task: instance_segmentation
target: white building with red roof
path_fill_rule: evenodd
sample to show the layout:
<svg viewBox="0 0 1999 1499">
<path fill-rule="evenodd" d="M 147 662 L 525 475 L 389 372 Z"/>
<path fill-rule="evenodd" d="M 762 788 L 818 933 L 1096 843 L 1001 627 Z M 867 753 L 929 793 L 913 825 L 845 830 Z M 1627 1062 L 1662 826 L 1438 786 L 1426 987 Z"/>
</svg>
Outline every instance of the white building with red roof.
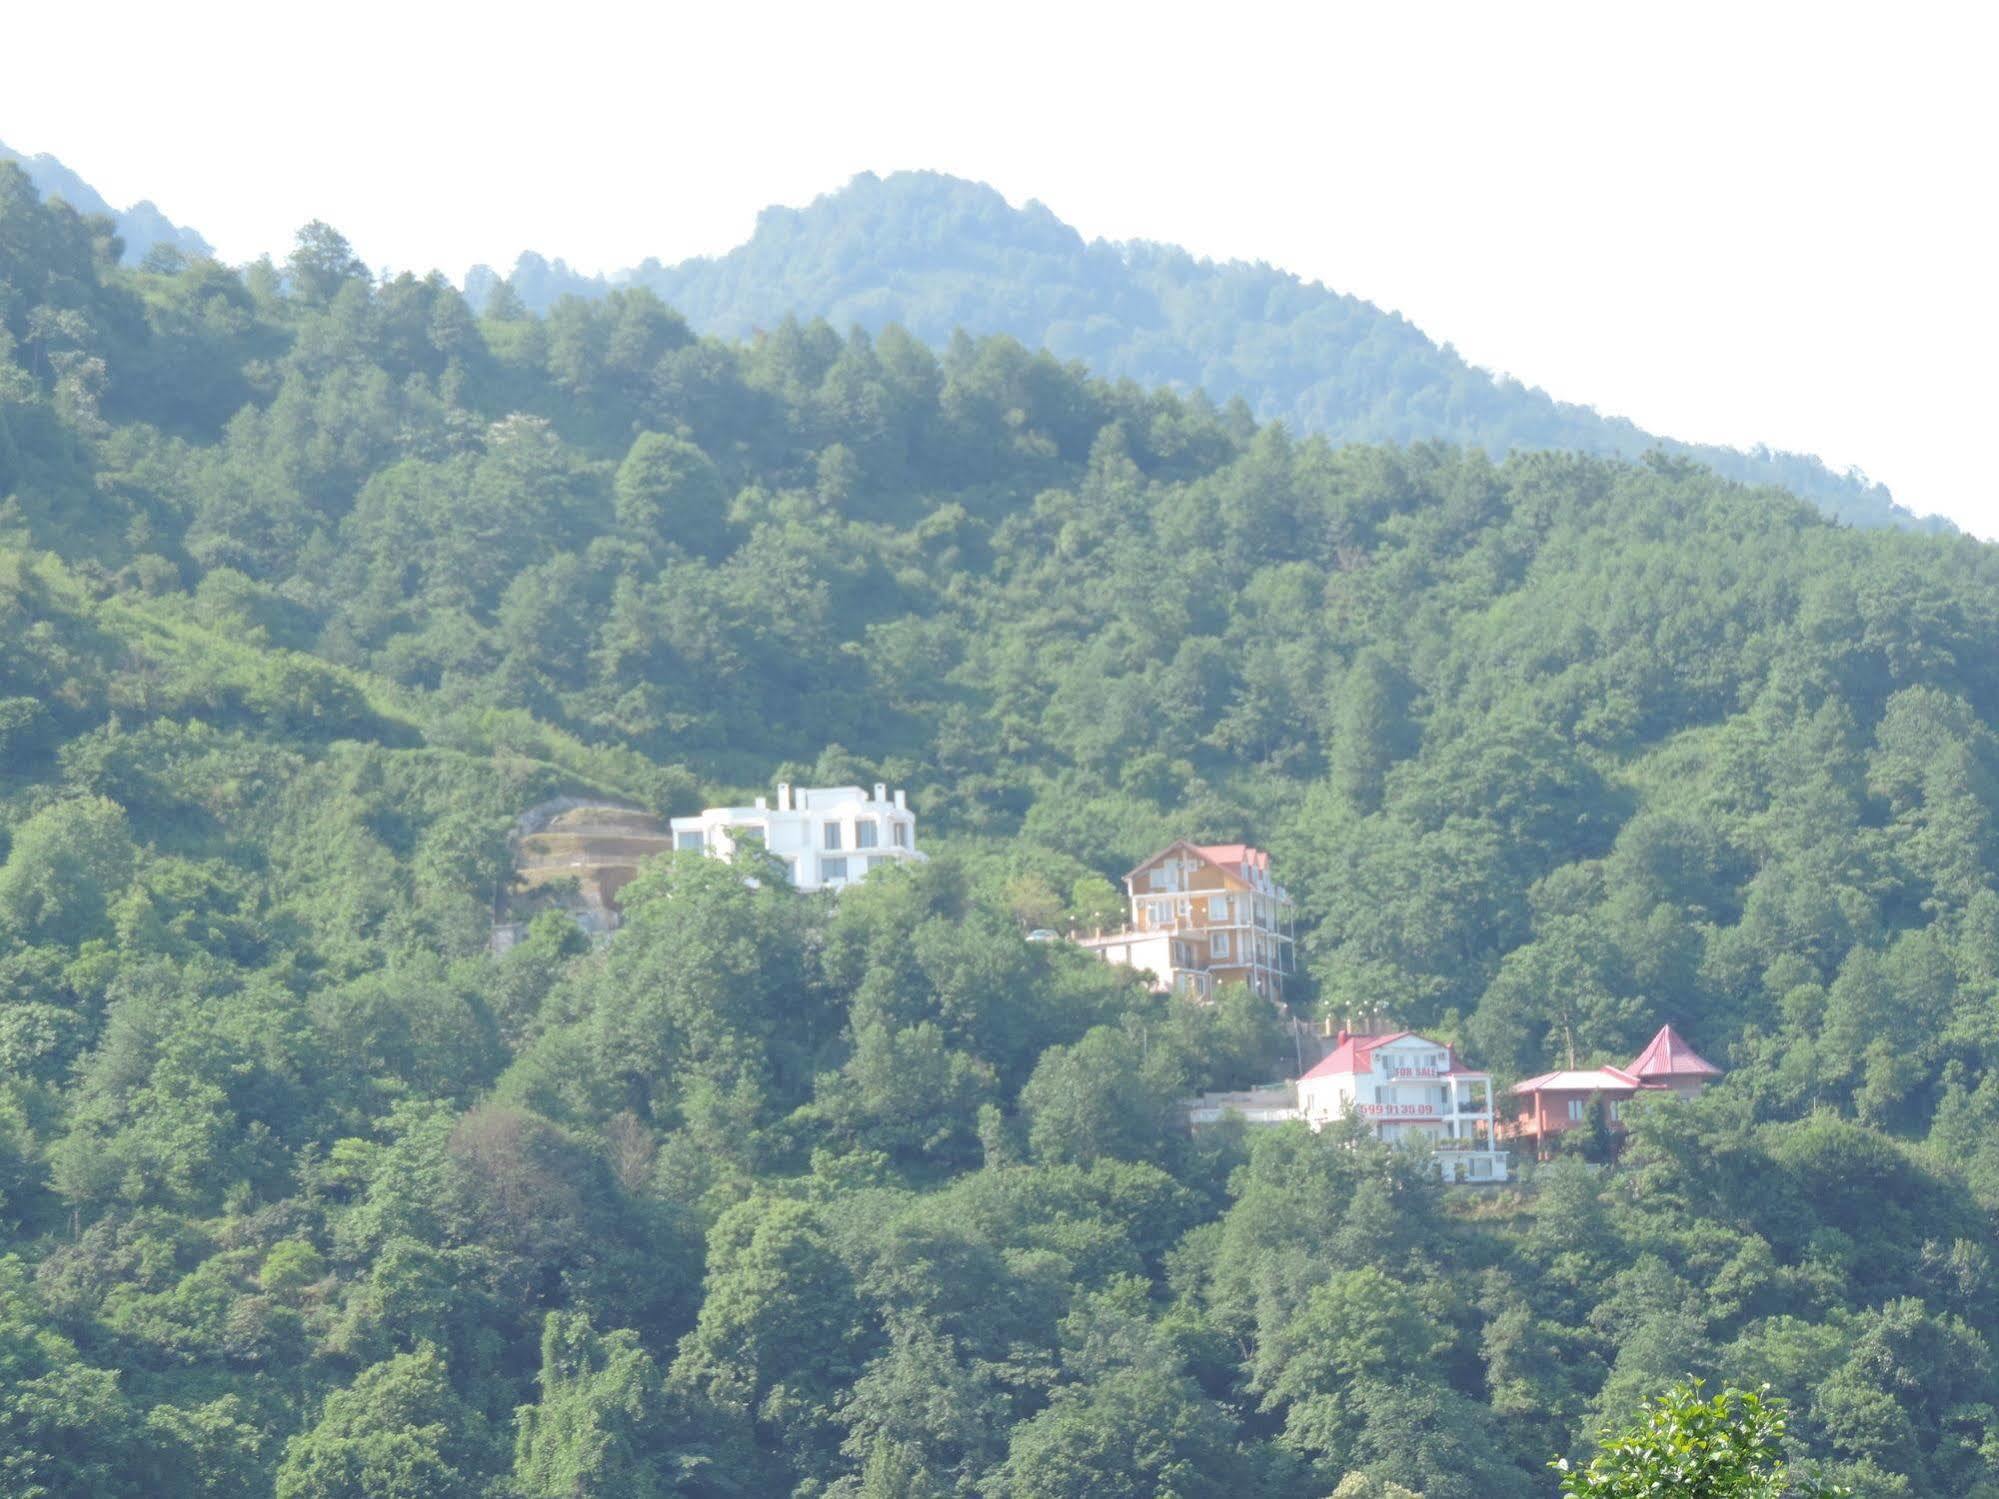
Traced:
<svg viewBox="0 0 1999 1499">
<path fill-rule="evenodd" d="M 1511 1137 L 1531 1140 L 1540 1159 L 1551 1155 L 1556 1137 L 1570 1129 L 1588 1125 L 1599 1102 L 1605 1113 L 1605 1124 L 1613 1134 L 1624 1131 L 1623 1106 L 1639 1095 L 1667 1093 L 1680 1097 L 1694 1097 L 1713 1079 L 1722 1075 L 1721 1070 L 1703 1058 L 1669 1024 L 1662 1027 L 1638 1057 L 1625 1067 L 1608 1066 L 1554 1071 L 1526 1079 L 1510 1090 L 1518 1103 L 1506 1130 Z"/>
<path fill-rule="evenodd" d="M 1334 1050 L 1296 1082 L 1298 1116 L 1316 1128 L 1343 1118 L 1358 1118 L 1382 1141 L 1425 1145 L 1433 1149 L 1440 1174 L 1446 1181 L 1498 1182 L 1508 1178 L 1508 1153 L 1497 1146 L 1491 1074 L 1462 1065 L 1452 1046 L 1409 1031 L 1359 1036 L 1341 1031 Z"/>
<path fill-rule="evenodd" d="M 1125 877 L 1130 916 L 1124 931 L 1079 936 L 1074 940 L 1107 961 L 1149 972 L 1156 988 L 1207 999 L 1218 983 L 1239 982 L 1275 1002 L 1281 1002 L 1284 977 L 1293 971 L 1293 903 L 1287 891 L 1273 879 L 1267 852 L 1243 843 L 1203 845 L 1180 839 L 1142 862 Z"/>
</svg>

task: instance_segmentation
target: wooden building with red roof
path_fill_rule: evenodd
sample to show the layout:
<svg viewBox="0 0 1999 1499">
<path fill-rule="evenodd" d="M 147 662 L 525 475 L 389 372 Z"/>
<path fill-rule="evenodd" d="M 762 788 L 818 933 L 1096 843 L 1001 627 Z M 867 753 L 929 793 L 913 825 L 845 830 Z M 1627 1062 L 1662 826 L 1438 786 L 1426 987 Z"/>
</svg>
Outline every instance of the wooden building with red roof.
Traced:
<svg viewBox="0 0 1999 1499">
<path fill-rule="evenodd" d="M 1106 960 L 1151 972 L 1157 987 L 1206 998 L 1217 983 L 1238 982 L 1281 1004 L 1284 978 L 1293 971 L 1293 903 L 1287 891 L 1273 879 L 1268 852 L 1244 843 L 1202 845 L 1180 839 L 1138 864 L 1125 878 L 1130 914 L 1129 925 L 1121 932 L 1078 937 L 1077 941 Z"/>
</svg>

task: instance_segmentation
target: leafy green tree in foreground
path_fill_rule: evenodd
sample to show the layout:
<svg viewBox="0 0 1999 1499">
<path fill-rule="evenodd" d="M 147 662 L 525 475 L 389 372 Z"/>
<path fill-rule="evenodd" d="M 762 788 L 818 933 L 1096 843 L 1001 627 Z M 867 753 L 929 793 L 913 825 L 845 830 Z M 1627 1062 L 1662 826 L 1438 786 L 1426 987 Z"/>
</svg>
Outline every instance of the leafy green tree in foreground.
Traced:
<svg viewBox="0 0 1999 1499">
<path fill-rule="evenodd" d="M 1560 1493 L 1570 1499 L 1667 1499 L 1835 1499 L 1852 1491 L 1792 1475 L 1784 1451 L 1787 1404 L 1782 1399 L 1729 1388 L 1710 1399 L 1702 1398 L 1702 1380 L 1691 1380 L 1650 1402 L 1646 1416 L 1621 1433 L 1605 1439 L 1602 1451 L 1587 1468 L 1573 1469 L 1566 1458 L 1551 1464 L 1562 1473 Z"/>
<path fill-rule="evenodd" d="M 630 1331 L 621 1330 L 599 1337 L 582 1314 L 554 1312 L 545 1321 L 542 1340 L 541 1401 L 521 1407 L 517 1419 L 515 1486 L 526 1499 L 557 1499 L 584 1493 L 631 1499 L 645 1499 L 671 1491 L 659 1467 L 659 1453 L 647 1450 L 665 1425 L 663 1382 L 658 1368 Z"/>
<path fill-rule="evenodd" d="M 0 926 L 29 937 L 66 943 L 98 934 L 103 927 L 110 898 L 123 889 L 136 857 L 123 809 L 104 797 L 90 797 L 58 802 L 29 817 L 15 830 L 9 856 L 0 869 Z"/>
<path fill-rule="evenodd" d="M 493 1465 L 493 1443 L 479 1416 L 452 1392 L 441 1356 L 427 1346 L 364 1370 L 350 1388 L 329 1395 L 319 1424 L 291 1439 L 276 1478 L 278 1499 L 474 1499 L 482 1487 L 481 1470 Z"/>
<path fill-rule="evenodd" d="M 1423 1499 L 1422 1495 L 1395 1483 L 1377 1479 L 1357 1472 L 1346 1476 L 1334 1490 L 1330 1499 Z"/>
</svg>

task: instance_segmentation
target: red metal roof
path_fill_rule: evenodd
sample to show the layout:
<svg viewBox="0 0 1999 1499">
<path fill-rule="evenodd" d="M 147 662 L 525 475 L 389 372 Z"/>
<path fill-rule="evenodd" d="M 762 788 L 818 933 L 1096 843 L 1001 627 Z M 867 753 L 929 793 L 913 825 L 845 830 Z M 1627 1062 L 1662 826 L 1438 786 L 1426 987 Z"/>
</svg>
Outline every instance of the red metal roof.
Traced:
<svg viewBox="0 0 1999 1499">
<path fill-rule="evenodd" d="M 1623 1070 L 1641 1079 L 1674 1076 L 1721 1076 L 1721 1070 L 1697 1054 L 1671 1025 L 1663 1026 L 1640 1055 Z"/>
<path fill-rule="evenodd" d="M 1334 1050 L 1301 1077 L 1300 1081 L 1364 1071 L 1371 1065 L 1369 1059 L 1372 1050 L 1382 1044 L 1413 1034 L 1406 1031 L 1386 1034 L 1349 1036 Z"/>
<path fill-rule="evenodd" d="M 1664 1085 L 1646 1082 L 1625 1069 L 1607 1066 L 1601 1068 L 1564 1070 L 1547 1073 L 1522 1081 L 1510 1091 L 1515 1094 L 1530 1094 L 1538 1092 L 1610 1093 L 1660 1088 Z"/>
<path fill-rule="evenodd" d="M 1265 850 L 1242 843 L 1215 845 L 1188 845 L 1203 857 L 1212 863 L 1225 866 L 1237 866 L 1248 865 L 1267 870 L 1269 863 L 1269 855 Z"/>
<path fill-rule="evenodd" d="M 1413 1038 L 1432 1046 L 1442 1046 L 1450 1059 L 1446 1069 L 1435 1075 L 1440 1078 L 1487 1078 L 1489 1073 L 1459 1065 L 1454 1046 L 1446 1046 L 1418 1033 L 1404 1030 L 1392 1033 L 1348 1036 L 1328 1055 L 1301 1076 L 1299 1081 L 1368 1071 L 1371 1067 L 1371 1054 L 1377 1048 L 1402 1039 Z"/>
<path fill-rule="evenodd" d="M 1270 854 L 1259 848 L 1241 843 L 1214 845 L 1198 845 L 1184 839 L 1179 839 L 1150 856 L 1129 872 L 1126 878 L 1131 879 L 1176 849 L 1183 849 L 1237 877 L 1242 877 L 1242 866 L 1249 865 L 1267 872 L 1270 864 Z"/>
</svg>

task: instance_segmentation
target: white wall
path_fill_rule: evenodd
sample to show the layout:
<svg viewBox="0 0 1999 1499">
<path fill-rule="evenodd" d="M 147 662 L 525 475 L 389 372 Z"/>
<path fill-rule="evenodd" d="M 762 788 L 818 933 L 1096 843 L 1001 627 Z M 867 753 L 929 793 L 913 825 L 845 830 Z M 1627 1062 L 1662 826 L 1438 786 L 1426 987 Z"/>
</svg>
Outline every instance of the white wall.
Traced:
<svg viewBox="0 0 1999 1499">
<path fill-rule="evenodd" d="M 759 798 L 755 806 L 709 808 L 697 815 L 672 819 L 675 848 L 683 847 L 683 840 L 699 837 L 701 850 L 715 857 L 727 857 L 735 851 L 738 835 L 749 833 L 760 837 L 767 851 L 784 859 L 791 866 L 793 883 L 800 891 L 842 887 L 859 881 L 877 863 L 924 859 L 916 846 L 915 819 L 900 791 L 891 796 L 879 783 L 871 795 L 860 788 L 794 788 L 780 785 L 775 799 Z M 828 828 L 836 830 L 837 847 L 828 847 Z"/>
</svg>

